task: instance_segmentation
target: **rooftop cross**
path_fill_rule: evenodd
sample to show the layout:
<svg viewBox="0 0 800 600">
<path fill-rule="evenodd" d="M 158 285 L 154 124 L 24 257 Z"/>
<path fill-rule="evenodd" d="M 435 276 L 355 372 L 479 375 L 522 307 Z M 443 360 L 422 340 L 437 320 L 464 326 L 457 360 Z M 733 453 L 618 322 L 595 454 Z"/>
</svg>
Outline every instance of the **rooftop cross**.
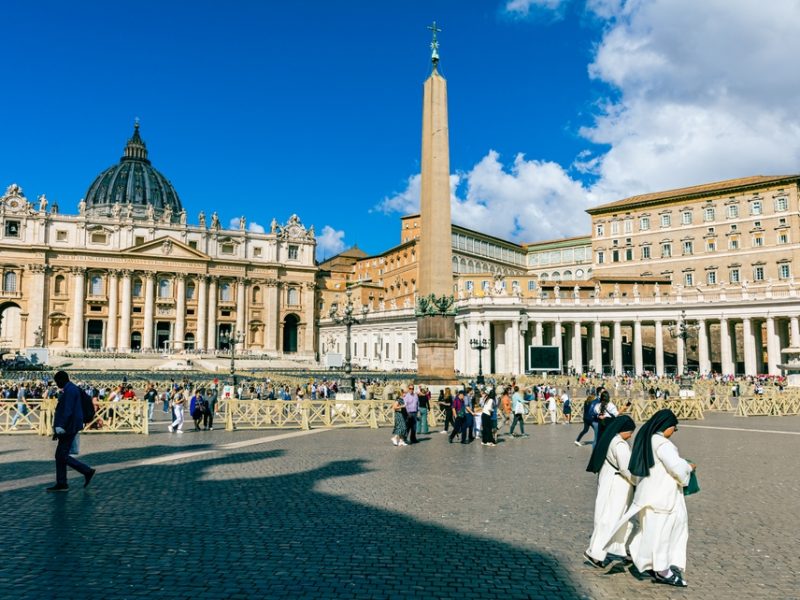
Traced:
<svg viewBox="0 0 800 600">
<path fill-rule="evenodd" d="M 431 58 L 435 68 L 439 60 L 439 56 L 438 52 L 439 44 L 437 38 L 437 33 L 442 31 L 442 29 L 438 28 L 436 23 L 434 20 L 432 24 L 426 27 L 432 31 L 432 41 L 430 45 L 432 52 Z"/>
</svg>

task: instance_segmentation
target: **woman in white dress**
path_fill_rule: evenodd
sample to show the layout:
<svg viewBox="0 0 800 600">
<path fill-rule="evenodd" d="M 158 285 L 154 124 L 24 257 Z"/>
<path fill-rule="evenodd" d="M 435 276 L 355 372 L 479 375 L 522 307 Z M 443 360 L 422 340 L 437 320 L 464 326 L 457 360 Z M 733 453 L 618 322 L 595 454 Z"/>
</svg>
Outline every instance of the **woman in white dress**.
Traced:
<svg viewBox="0 0 800 600">
<path fill-rule="evenodd" d="M 623 519 L 627 520 L 638 514 L 640 518 L 640 529 L 634 534 L 630 544 L 631 557 L 639 572 L 650 574 L 655 582 L 681 587 L 688 587 L 683 575 L 685 567 L 688 536 L 688 518 L 683 490 L 697 466 L 680 457 L 678 448 L 669 440 L 677 429 L 678 421 L 671 409 L 661 409 L 643 425 L 635 440 L 630 461 L 630 472 L 641 479 L 636 489 L 631 508 Z"/>
<path fill-rule="evenodd" d="M 630 506 L 634 491 L 634 481 L 629 469 L 630 450 L 627 441 L 631 437 L 636 426 L 629 416 L 623 415 L 611 420 L 594 449 L 587 467 L 588 472 L 599 474 L 594 516 L 594 528 L 588 549 L 584 553 L 585 558 L 595 567 L 603 569 L 608 553 L 624 558 L 627 557 L 626 542 L 631 527 L 621 527 L 615 532 L 615 526 Z"/>
</svg>

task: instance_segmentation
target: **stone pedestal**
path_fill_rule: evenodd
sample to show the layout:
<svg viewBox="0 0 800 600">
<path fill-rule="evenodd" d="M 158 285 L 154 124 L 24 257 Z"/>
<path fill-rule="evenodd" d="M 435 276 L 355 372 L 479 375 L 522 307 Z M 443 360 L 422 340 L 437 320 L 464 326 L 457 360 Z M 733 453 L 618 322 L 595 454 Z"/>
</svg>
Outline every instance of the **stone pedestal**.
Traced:
<svg viewBox="0 0 800 600">
<path fill-rule="evenodd" d="M 426 385 L 448 385 L 457 383 L 454 371 L 454 351 L 456 343 L 454 316 L 450 315 L 425 315 L 417 318 L 417 382 Z"/>
</svg>

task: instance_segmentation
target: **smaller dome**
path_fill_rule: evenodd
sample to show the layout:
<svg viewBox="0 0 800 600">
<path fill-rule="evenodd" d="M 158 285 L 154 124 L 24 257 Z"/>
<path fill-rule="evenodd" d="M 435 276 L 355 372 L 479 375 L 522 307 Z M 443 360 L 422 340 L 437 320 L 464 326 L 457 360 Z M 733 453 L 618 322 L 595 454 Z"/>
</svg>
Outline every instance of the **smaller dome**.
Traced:
<svg viewBox="0 0 800 600">
<path fill-rule="evenodd" d="M 167 178 L 151 165 L 145 144 L 139 133 L 139 124 L 137 119 L 132 137 L 128 140 L 123 156 L 118 164 L 107 169 L 98 175 L 87 191 L 85 199 L 87 214 L 109 216 L 130 211 L 134 217 L 147 217 L 151 213 L 159 216 L 166 212 L 171 216 L 170 220 L 177 219 L 178 215 L 183 209 L 177 193 Z"/>
</svg>

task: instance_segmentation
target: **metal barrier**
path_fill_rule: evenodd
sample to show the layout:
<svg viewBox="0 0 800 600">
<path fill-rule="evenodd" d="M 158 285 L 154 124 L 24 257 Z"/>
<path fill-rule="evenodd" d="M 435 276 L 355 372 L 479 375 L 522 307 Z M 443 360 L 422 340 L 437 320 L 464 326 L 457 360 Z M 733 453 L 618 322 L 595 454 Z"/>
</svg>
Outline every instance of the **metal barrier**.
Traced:
<svg viewBox="0 0 800 600">
<path fill-rule="evenodd" d="M 736 415 L 740 417 L 757 416 L 782 416 L 778 404 L 774 398 L 763 396 L 755 396 L 751 397 L 740 397 L 737 408 Z"/>
<path fill-rule="evenodd" d="M 391 413 L 391 404 L 387 405 L 381 401 L 367 400 L 294 401 L 272 400 L 273 401 L 228 399 L 222 408 L 225 412 L 226 430 L 231 431 L 238 429 L 274 429 L 291 428 L 310 429 L 314 427 L 363 427 L 378 428 L 378 417 L 380 413 L 382 424 L 393 423 L 393 413 L 390 421 L 385 412 L 386 407 Z"/>
<path fill-rule="evenodd" d="M 704 416 L 703 401 L 699 399 L 680 399 L 663 401 L 665 400 L 647 400 L 634 402 L 632 406 L 631 415 L 634 420 L 638 422 L 644 422 L 653 416 L 658 410 L 665 409 L 670 409 L 676 416 L 680 420 L 703 420 Z"/>
<path fill-rule="evenodd" d="M 149 434 L 148 411 L 148 403 L 140 400 L 130 400 L 110 401 L 102 400 L 95 403 L 95 418 L 85 426 L 82 433 L 128 433 Z M 54 402 L 52 410 L 56 410 Z"/>
<path fill-rule="evenodd" d="M 30 434 L 47 435 L 49 431 L 48 409 L 46 400 L 39 399 L 13 400 L 0 400 L 0 434 Z"/>
</svg>

